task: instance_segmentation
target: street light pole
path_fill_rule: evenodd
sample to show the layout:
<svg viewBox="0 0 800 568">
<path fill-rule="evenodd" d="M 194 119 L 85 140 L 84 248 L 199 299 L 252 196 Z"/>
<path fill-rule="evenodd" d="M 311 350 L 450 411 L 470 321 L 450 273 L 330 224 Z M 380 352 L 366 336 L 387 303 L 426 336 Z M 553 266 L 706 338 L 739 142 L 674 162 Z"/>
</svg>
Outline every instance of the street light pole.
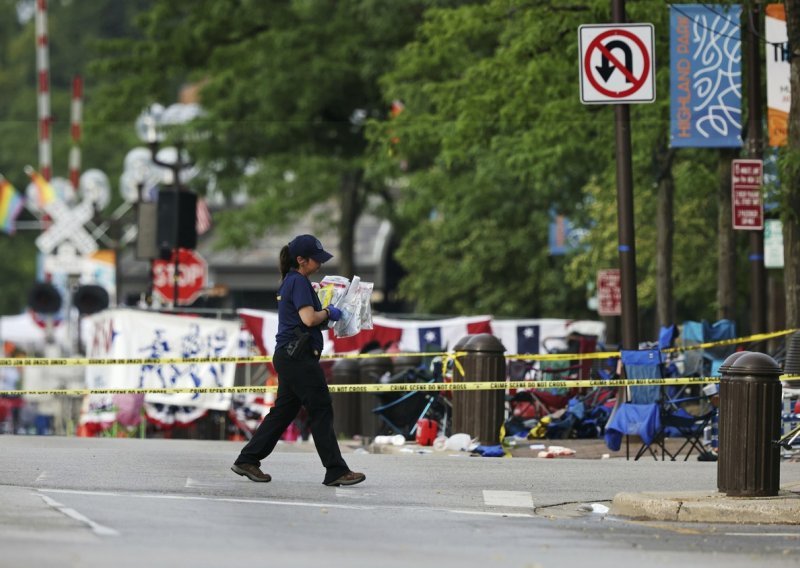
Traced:
<svg viewBox="0 0 800 568">
<path fill-rule="evenodd" d="M 763 146 L 761 80 L 761 61 L 758 38 L 756 34 L 756 27 L 759 21 L 760 5 L 758 1 L 751 7 L 746 22 L 745 40 L 748 71 L 747 91 L 748 95 L 748 129 L 746 153 L 749 158 L 762 160 Z M 750 252 L 749 257 L 750 273 L 751 308 L 750 312 L 751 334 L 766 332 L 766 273 L 764 263 L 764 229 L 750 231 Z"/>
<path fill-rule="evenodd" d="M 623 104 L 614 104 L 617 166 L 618 250 L 619 254 L 621 285 L 621 297 L 622 348 L 628 350 L 638 349 L 638 313 L 634 219 L 630 119 L 629 105 Z M 612 20 L 623 25 L 626 21 L 624 0 L 612 0 Z"/>
</svg>

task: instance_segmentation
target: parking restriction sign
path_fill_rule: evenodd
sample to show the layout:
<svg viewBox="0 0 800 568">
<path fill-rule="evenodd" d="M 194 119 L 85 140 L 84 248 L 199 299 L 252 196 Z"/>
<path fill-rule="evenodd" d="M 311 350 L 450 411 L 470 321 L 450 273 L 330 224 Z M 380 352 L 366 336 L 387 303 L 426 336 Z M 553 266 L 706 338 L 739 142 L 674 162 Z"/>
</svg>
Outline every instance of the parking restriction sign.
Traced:
<svg viewBox="0 0 800 568">
<path fill-rule="evenodd" d="M 619 269 L 605 269 L 598 271 L 597 280 L 598 315 L 603 316 L 612 316 L 621 315 L 621 306 L 622 302 L 621 297 L 621 274 Z"/>
<path fill-rule="evenodd" d="M 580 73 L 580 83 L 581 101 L 586 104 L 649 103 L 655 101 L 655 64 L 653 56 L 654 32 L 652 24 L 641 23 L 621 25 L 582 25 L 579 29 Z"/>
<path fill-rule="evenodd" d="M 733 230 L 763 230 L 764 226 L 763 206 L 761 195 L 761 188 L 763 184 L 763 161 L 755 159 L 737 159 L 732 161 L 731 179 L 732 185 L 732 206 Z"/>
</svg>

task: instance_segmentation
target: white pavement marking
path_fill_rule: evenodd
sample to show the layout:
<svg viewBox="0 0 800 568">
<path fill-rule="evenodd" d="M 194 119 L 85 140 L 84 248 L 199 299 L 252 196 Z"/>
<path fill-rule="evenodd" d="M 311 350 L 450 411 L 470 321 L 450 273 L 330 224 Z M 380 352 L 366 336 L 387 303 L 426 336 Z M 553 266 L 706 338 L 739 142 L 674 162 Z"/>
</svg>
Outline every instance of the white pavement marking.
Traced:
<svg viewBox="0 0 800 568">
<path fill-rule="evenodd" d="M 527 508 L 534 509 L 532 494 L 530 492 L 516 491 L 483 490 L 484 504 L 488 506 Z"/>
<path fill-rule="evenodd" d="M 362 498 L 373 497 L 378 494 L 372 493 L 365 493 L 359 489 L 338 487 L 335 490 L 335 494 L 337 498 L 354 498 L 358 499 Z"/>
<path fill-rule="evenodd" d="M 509 513 L 493 512 L 479 511 L 457 510 L 448 509 L 447 512 L 458 514 L 492 516 L 505 517 L 532 518 L 536 516 L 534 514 L 522 513 Z"/>
<path fill-rule="evenodd" d="M 35 482 L 38 483 L 43 481 L 48 478 L 48 474 L 46 471 L 42 471 L 36 479 Z"/>
<path fill-rule="evenodd" d="M 215 482 L 199 481 L 188 477 L 185 486 L 186 488 L 209 487 L 226 487 L 230 484 Z"/>
<path fill-rule="evenodd" d="M 73 509 L 65 506 L 44 495 L 39 495 L 47 505 L 57 510 L 63 514 L 77 521 L 85 524 L 91 528 L 94 533 L 100 536 L 119 536 L 119 532 L 111 528 L 97 523 Z"/>
<path fill-rule="evenodd" d="M 101 491 L 57 489 L 39 489 L 39 493 L 55 493 L 113 497 L 148 499 L 181 500 L 221 502 L 251 504 L 306 507 L 353 510 L 375 510 L 382 509 L 421 510 L 436 511 L 456 514 L 477 515 L 501 517 L 510 517 L 533 518 L 535 514 L 460 510 L 440 508 L 425 508 L 417 506 L 399 506 L 395 505 L 381 506 L 353 505 L 345 505 L 334 503 L 312 503 L 255 499 L 228 498 L 169 494 L 143 494 Z M 532 508 L 532 499 L 528 493 L 529 500 Z"/>
<path fill-rule="evenodd" d="M 276 505 L 323 508 L 350 509 L 351 510 L 368 510 L 375 509 L 375 507 L 366 506 L 344 505 L 333 503 L 320 503 L 266 500 L 261 499 L 222 498 L 184 495 L 154 494 L 143 494 L 78 490 L 40 489 L 41 492 L 117 497 L 172 500 L 187 500 L 221 502 Z"/>
<path fill-rule="evenodd" d="M 800 538 L 800 534 L 796 533 L 725 533 L 726 536 L 742 536 L 765 537 L 787 537 L 791 538 L 796 539 Z"/>
</svg>

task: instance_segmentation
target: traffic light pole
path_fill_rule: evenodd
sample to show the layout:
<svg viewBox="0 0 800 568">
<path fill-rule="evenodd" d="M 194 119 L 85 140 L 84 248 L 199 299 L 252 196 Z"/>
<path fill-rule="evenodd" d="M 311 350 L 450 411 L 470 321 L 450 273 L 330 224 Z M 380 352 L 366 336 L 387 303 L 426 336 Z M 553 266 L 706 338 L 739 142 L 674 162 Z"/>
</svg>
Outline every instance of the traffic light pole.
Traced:
<svg viewBox="0 0 800 568">
<path fill-rule="evenodd" d="M 621 321 L 622 349 L 638 349 L 638 314 L 634 218 L 631 146 L 630 117 L 629 106 L 625 104 L 614 105 L 617 167 L 618 250 L 619 254 L 622 302 L 621 309 Z M 626 23 L 624 0 L 612 0 L 612 20 L 616 23 Z"/>
<path fill-rule="evenodd" d="M 159 166 L 168 168 L 172 171 L 173 177 L 173 190 L 175 193 L 173 222 L 174 222 L 173 233 L 173 242 L 172 255 L 174 264 L 173 267 L 173 287 L 172 308 L 178 307 L 179 289 L 179 248 L 178 244 L 179 238 L 180 211 L 179 204 L 178 193 L 181 189 L 180 184 L 180 171 L 184 166 L 181 161 L 182 145 L 176 145 L 176 162 L 171 164 L 157 160 L 158 142 L 152 142 L 151 147 L 152 161 Z"/>
</svg>

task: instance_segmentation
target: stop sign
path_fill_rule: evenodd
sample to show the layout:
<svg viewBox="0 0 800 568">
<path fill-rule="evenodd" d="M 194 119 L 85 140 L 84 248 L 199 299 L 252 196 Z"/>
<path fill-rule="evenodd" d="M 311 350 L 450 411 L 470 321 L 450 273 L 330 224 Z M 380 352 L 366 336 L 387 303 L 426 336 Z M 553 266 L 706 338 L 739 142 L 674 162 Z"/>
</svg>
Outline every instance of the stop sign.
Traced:
<svg viewBox="0 0 800 568">
<path fill-rule="evenodd" d="M 180 248 L 178 252 L 178 296 L 176 305 L 188 305 L 195 302 L 206 285 L 207 279 L 207 264 L 200 254 L 193 250 Z M 153 296 L 163 303 L 172 303 L 174 294 L 175 254 L 173 250 L 172 260 L 168 261 L 158 259 L 153 262 Z"/>
</svg>

